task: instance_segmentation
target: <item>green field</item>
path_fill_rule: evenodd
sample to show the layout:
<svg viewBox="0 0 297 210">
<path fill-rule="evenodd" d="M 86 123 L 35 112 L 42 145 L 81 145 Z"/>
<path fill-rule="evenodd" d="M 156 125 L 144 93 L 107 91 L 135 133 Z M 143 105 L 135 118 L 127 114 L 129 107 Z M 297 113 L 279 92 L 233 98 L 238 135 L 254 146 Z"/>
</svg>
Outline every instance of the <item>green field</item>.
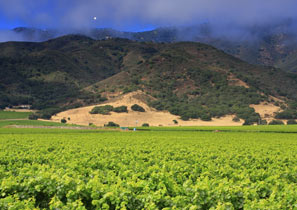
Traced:
<svg viewBox="0 0 297 210">
<path fill-rule="evenodd" d="M 32 112 L 22 112 L 8 111 L 4 111 L 0 110 L 0 120 L 9 119 L 27 119 Z"/>
<path fill-rule="evenodd" d="M 265 132 L 286 133 L 297 133 L 297 125 L 258 125 L 256 126 L 195 126 L 165 127 L 138 127 L 137 130 L 146 131 L 197 131 L 202 131 L 233 132 Z M 129 128 L 132 129 L 134 128 Z"/>
<path fill-rule="evenodd" d="M 35 120 L 3 120 L 1 121 L 0 119 L 0 128 L 7 126 L 15 125 L 30 126 L 77 126 L 79 125 L 66 124 L 54 122 L 43 121 Z"/>
<path fill-rule="evenodd" d="M 250 131 L 249 127 L 237 127 L 249 131 L 216 132 L 202 131 L 198 132 L 199 128 L 191 127 L 194 131 L 189 128 L 162 131 L 155 128 L 150 131 L 131 132 L 45 129 L 22 129 L 0 128 L 0 209 L 110 209 L 162 209 L 166 210 L 173 209 L 290 209 L 297 209 L 297 133 L 276 133 L 280 131 L 296 130 L 296 127 L 268 127 L 274 131 L 269 133 Z"/>
</svg>

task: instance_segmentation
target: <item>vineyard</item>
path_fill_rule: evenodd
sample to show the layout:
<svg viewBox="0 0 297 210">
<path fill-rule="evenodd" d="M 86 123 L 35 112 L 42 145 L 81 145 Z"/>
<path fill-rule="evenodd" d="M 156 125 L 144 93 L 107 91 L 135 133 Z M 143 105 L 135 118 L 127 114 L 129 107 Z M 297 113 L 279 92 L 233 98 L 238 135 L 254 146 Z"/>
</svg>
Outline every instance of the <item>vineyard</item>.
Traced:
<svg viewBox="0 0 297 210">
<path fill-rule="evenodd" d="M 4 111 L 0 110 L 0 120 L 6 119 L 4 120 L 11 119 L 24 119 L 28 118 L 31 113 L 32 112 L 22 112 L 8 111 Z"/>
<path fill-rule="evenodd" d="M 297 209 L 297 133 L 226 132 L 193 131 L 189 130 L 169 131 L 143 131 L 129 132 L 107 131 L 92 131 L 76 130 L 72 131 L 37 129 L 7 129 L 1 128 L 0 133 L 0 210 L 59 209 L 71 209 L 75 210 L 92 209 L 129 210 L 145 209 L 184 210 L 213 209 Z M 292 131 L 297 127 L 289 127 Z"/>
</svg>

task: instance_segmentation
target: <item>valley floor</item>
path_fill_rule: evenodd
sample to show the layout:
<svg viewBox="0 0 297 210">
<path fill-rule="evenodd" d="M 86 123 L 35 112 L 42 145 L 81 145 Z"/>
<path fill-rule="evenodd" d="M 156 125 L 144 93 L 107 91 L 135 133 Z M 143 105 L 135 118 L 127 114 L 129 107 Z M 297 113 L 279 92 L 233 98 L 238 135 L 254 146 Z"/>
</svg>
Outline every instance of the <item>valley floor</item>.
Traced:
<svg viewBox="0 0 297 210">
<path fill-rule="evenodd" d="M 230 130 L 223 132 L 217 132 L 195 131 L 195 127 L 180 127 L 163 129 L 159 127 L 149 131 L 124 132 L 97 130 L 30 129 L 0 128 L 0 209 L 78 209 L 82 210 L 109 209 L 247 209 L 295 209 L 297 201 L 296 169 L 297 161 L 297 149 L 296 126 L 243 126 L 241 127 L 206 127 L 206 129 Z M 266 132 L 270 130 L 275 133 L 259 133 L 258 130 Z M 242 129 L 248 132 L 237 132 Z"/>
</svg>

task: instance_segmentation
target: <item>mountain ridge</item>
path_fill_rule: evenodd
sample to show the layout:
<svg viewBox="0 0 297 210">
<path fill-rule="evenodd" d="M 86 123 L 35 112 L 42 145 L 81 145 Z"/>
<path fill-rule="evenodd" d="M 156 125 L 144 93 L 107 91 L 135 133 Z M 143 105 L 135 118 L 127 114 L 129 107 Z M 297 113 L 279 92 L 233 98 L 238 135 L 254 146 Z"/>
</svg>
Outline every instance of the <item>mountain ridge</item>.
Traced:
<svg viewBox="0 0 297 210">
<path fill-rule="evenodd" d="M 266 101 L 273 102 L 270 96 L 282 97 L 285 101 L 282 106 L 297 100 L 296 83 L 297 74 L 287 72 L 271 67 L 254 66 L 205 44 L 193 42 L 163 43 L 153 43 L 137 42 L 126 39 L 109 39 L 98 41 L 85 36 L 71 35 L 39 43 L 18 42 L 0 43 L 0 102 L 3 106 L 30 103 L 35 108 L 43 110 L 47 113 L 43 117 L 49 118 L 52 114 L 68 109 L 93 104 L 97 104 L 106 100 L 106 93 L 118 92 L 125 93 L 137 90 L 141 90 L 154 97 L 154 101 L 148 101 L 148 104 L 158 110 L 167 110 L 171 113 L 180 116 L 185 120 L 198 118 L 205 120 L 230 114 L 234 114 L 249 123 L 259 122 L 260 117 L 250 105 Z M 281 89 L 278 84 L 282 84 Z"/>
<path fill-rule="evenodd" d="M 235 31 L 236 36 L 230 32 L 226 32 L 226 30 L 220 33 L 216 27 L 209 24 L 202 24 L 197 26 L 187 27 L 170 27 L 158 28 L 150 31 L 138 32 L 123 32 L 107 28 L 99 29 L 90 29 L 86 31 L 82 31 L 78 30 L 74 32 L 63 32 L 56 30 L 45 30 L 21 27 L 12 30 L 21 36 L 20 40 L 29 41 L 45 41 L 71 33 L 84 35 L 97 40 L 112 38 L 124 38 L 140 42 L 155 42 L 159 43 L 163 42 L 168 43 L 183 41 L 192 41 L 206 43 L 224 51 L 225 52 L 252 64 L 258 64 L 268 66 L 274 66 L 292 72 L 297 71 L 296 67 L 297 53 L 297 35 L 296 31 L 292 30 L 292 22 L 288 21 L 269 26 L 258 26 L 234 29 L 229 29 Z"/>
</svg>

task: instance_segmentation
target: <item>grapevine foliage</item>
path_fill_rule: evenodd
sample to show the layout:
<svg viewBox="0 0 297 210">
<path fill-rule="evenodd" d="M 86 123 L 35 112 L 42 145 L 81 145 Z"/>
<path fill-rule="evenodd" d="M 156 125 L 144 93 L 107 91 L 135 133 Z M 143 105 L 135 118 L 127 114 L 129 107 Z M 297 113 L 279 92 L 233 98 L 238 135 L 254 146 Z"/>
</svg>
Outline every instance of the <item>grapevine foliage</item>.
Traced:
<svg viewBox="0 0 297 210">
<path fill-rule="evenodd" d="M 94 209 L 119 209 L 123 210 L 152 209 L 190 209 L 297 209 L 297 153 L 296 134 L 248 133 L 174 132 L 143 132 L 53 133 L 0 134 L 0 209 L 71 209 L 75 210 Z"/>
</svg>

